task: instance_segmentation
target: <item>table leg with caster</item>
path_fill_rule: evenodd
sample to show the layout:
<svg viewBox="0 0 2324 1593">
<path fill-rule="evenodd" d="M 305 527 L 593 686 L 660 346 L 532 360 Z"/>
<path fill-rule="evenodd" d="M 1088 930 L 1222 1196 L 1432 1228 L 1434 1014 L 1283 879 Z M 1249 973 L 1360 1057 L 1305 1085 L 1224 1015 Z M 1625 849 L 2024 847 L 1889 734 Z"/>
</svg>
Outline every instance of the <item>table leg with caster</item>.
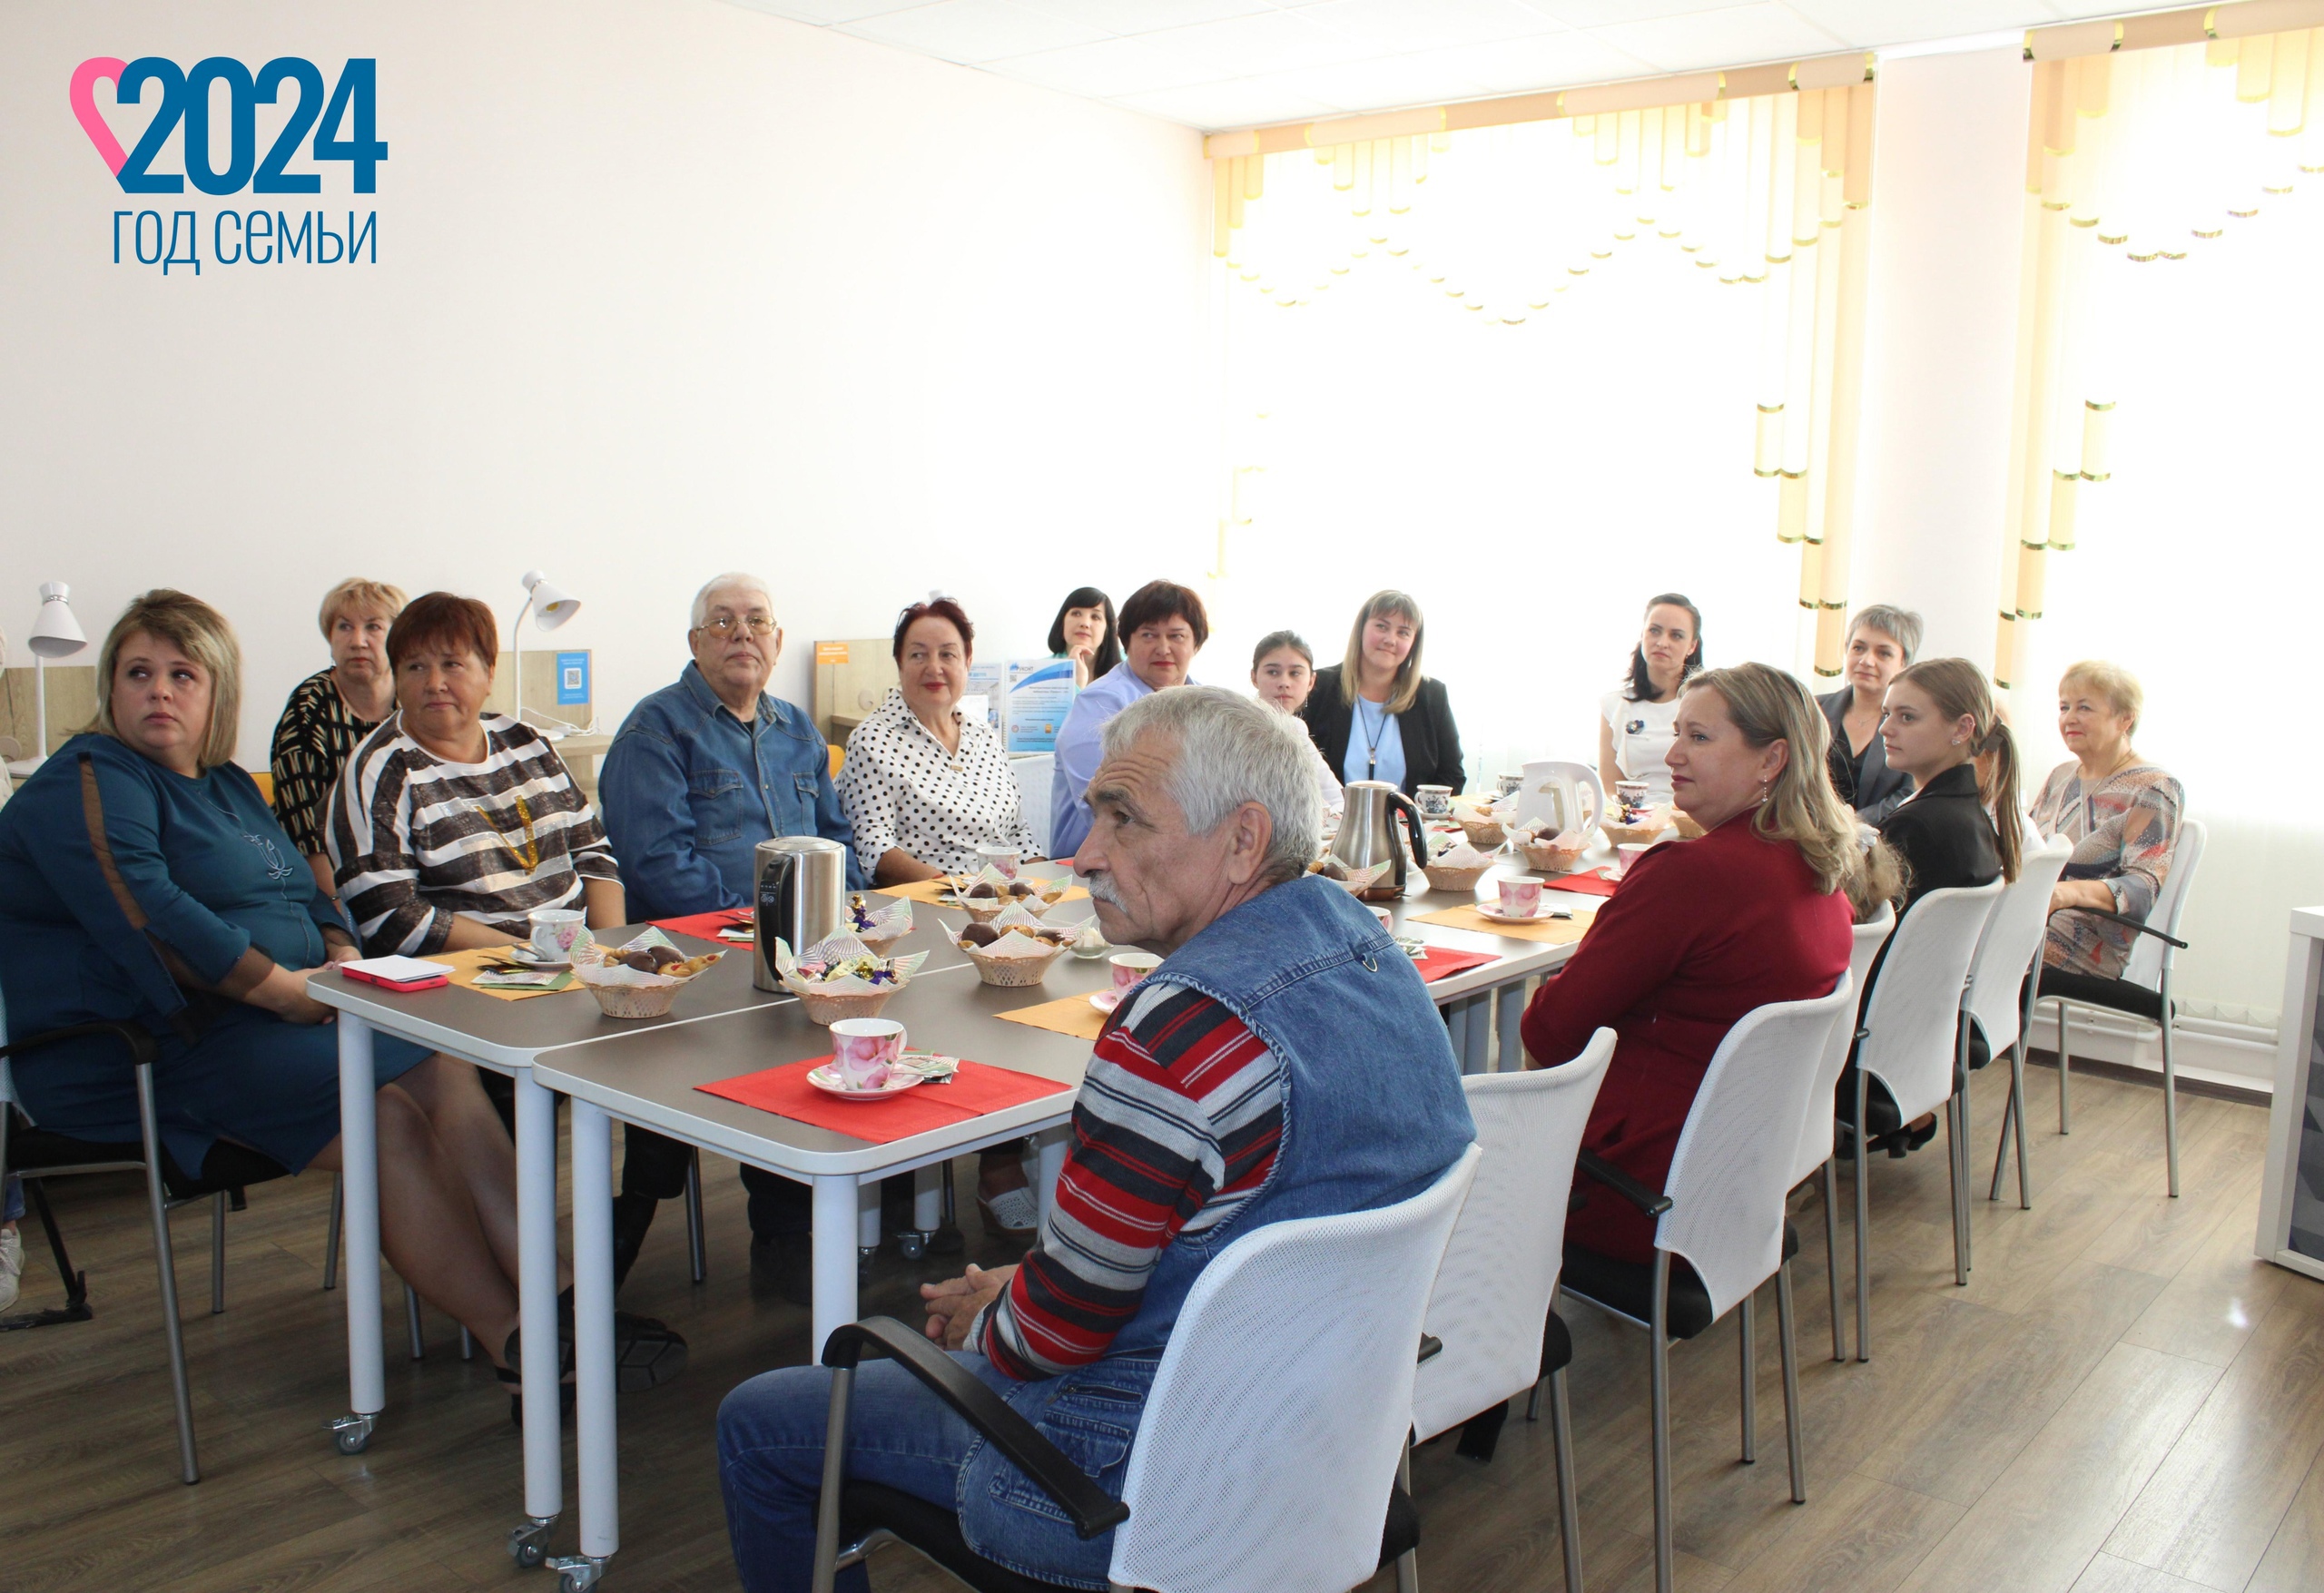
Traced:
<svg viewBox="0 0 2324 1593">
<path fill-rule="evenodd" d="M 571 1125 L 577 1458 L 581 1553 L 547 1562 L 560 1575 L 559 1589 L 585 1589 L 596 1584 L 619 1543 L 611 1205 L 613 1195 L 609 1117 L 600 1109 L 576 1098 L 571 1102 Z"/>
<path fill-rule="evenodd" d="M 915 1182 L 911 1227 L 898 1235 L 900 1254 L 908 1261 L 920 1261 L 927 1253 L 942 1223 L 941 1164 L 918 1169 L 913 1175 Z"/>
<path fill-rule="evenodd" d="M 330 1423 L 338 1451 L 350 1456 L 366 1450 L 385 1401 L 379 1256 L 376 1105 L 371 1025 L 349 1014 L 337 1021 L 340 1089 L 343 1213 L 350 1413 Z"/>
<path fill-rule="evenodd" d="M 524 1069 L 513 1074 L 517 1129 L 517 1187 L 519 1229 L 519 1373 L 523 1380 L 522 1431 L 525 1523 L 510 1532 L 508 1550 L 520 1566 L 537 1566 L 547 1558 L 549 1531 L 563 1509 L 559 1327 L 557 1320 L 557 1179 L 555 1096 Z"/>
</svg>

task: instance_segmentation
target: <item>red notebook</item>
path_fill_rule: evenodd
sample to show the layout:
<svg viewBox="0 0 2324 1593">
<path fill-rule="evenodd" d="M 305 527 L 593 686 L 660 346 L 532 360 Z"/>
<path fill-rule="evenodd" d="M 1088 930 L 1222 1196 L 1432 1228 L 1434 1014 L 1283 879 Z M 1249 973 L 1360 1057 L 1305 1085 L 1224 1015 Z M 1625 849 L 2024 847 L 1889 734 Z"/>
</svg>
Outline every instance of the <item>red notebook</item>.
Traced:
<svg viewBox="0 0 2324 1593">
<path fill-rule="evenodd" d="M 950 1084 L 926 1083 L 891 1098 L 864 1101 L 842 1099 L 815 1088 L 806 1081 L 804 1074 L 832 1060 L 828 1055 L 697 1087 L 700 1090 L 785 1117 L 880 1145 L 951 1126 L 1009 1106 L 1070 1090 L 1066 1084 L 996 1067 L 963 1060 Z"/>
</svg>

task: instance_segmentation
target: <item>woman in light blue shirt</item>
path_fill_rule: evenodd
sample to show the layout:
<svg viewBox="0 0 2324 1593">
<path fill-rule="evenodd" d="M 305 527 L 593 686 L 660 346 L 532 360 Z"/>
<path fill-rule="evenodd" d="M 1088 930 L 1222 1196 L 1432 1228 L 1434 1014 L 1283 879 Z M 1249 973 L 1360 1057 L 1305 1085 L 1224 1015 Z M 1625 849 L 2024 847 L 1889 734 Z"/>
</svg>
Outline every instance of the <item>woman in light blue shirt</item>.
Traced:
<svg viewBox="0 0 2324 1593">
<path fill-rule="evenodd" d="M 1119 630 L 1125 647 L 1124 660 L 1078 694 L 1057 738 L 1054 762 L 1050 856 L 1069 861 L 1093 822 L 1085 792 L 1101 760 L 1100 735 L 1105 723 L 1131 703 L 1157 690 L 1188 683 L 1191 663 L 1209 635 L 1206 610 L 1197 594 L 1169 581 L 1153 581 L 1133 593 L 1119 611 Z"/>
</svg>

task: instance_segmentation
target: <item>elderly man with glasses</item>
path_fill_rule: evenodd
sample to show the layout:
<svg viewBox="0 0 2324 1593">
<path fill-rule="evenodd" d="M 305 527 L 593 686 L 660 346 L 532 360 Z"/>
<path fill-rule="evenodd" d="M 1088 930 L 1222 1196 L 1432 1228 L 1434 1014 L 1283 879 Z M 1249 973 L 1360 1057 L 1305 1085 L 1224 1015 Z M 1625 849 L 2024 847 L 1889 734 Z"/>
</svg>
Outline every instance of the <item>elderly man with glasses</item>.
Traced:
<svg viewBox="0 0 2324 1593">
<path fill-rule="evenodd" d="M 1074 1106 L 1072 1137 L 1042 1239 L 1023 1264 L 924 1287 L 928 1334 L 1118 1497 L 1149 1391 L 1179 1312 L 1204 1267 L 1235 1239 L 1270 1223 L 1384 1207 L 1423 1192 L 1457 1159 L 1475 1134 L 1446 1032 L 1417 973 L 1374 919 L 1335 883 L 1304 871 L 1318 843 L 1321 810 L 1304 729 L 1287 715 L 1225 690 L 1189 686 L 1142 696 L 1103 726 L 1101 760 L 1086 791 L 1094 822 L 1076 856 L 1108 938 L 1167 954 L 1108 1019 Z M 1045 1494 L 891 1360 L 858 1369 L 847 1473 L 959 1512 L 963 1539 L 978 1556 L 1045 1584 L 1106 1588 L 1112 1532 L 1083 1542 Z M 720 1464 L 731 1538 L 745 1593 L 798 1593 L 809 1587 L 831 1384 L 822 1367 L 764 1372 L 729 1393 L 719 1416 Z M 861 1566 L 842 1572 L 841 1589 L 864 1589 Z"/>
<path fill-rule="evenodd" d="M 713 578 L 694 597 L 687 639 L 694 658 L 675 683 L 643 698 L 625 719 L 606 756 L 599 785 L 600 807 L 636 919 L 662 919 L 748 906 L 753 900 L 754 852 L 760 841 L 785 835 L 818 835 L 846 847 L 849 887 L 866 885 L 854 856 L 852 831 L 836 794 L 826 742 L 804 710 L 765 691 L 783 643 L 764 580 L 734 571 Z M 803 1305 L 811 1299 L 811 1197 L 808 1186 L 747 1166 L 753 1265 L 772 1269 L 780 1292 Z M 622 1278 L 640 1248 L 658 1201 L 682 1195 L 690 1157 L 685 1146 L 632 1126 L 626 1134 L 622 1194 L 615 1202 L 615 1276 Z"/>
</svg>

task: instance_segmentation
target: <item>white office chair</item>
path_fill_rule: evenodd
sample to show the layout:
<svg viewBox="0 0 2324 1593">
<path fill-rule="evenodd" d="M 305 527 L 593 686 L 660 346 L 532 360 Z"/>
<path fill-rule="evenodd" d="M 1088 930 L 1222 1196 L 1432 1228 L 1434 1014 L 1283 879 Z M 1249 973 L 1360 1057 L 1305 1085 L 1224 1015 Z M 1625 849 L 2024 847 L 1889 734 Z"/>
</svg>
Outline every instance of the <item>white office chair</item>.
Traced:
<svg viewBox="0 0 2324 1593">
<path fill-rule="evenodd" d="M 2175 1008 L 2171 988 L 2175 952 L 2188 944 L 2178 937 L 2181 919 L 2206 845 L 2207 829 L 2200 821 L 2182 820 L 2167 872 L 2149 917 L 2143 920 L 2089 909 L 2067 910 L 2111 919 L 2137 931 L 2140 937 L 2119 978 L 2109 979 L 2043 967 L 2036 1000 L 2058 999 L 2060 1133 L 2068 1133 L 2069 1008 L 2078 1005 L 2118 1012 L 2155 1025 L 2160 1030 L 2162 1060 L 2168 1190 L 2173 1199 L 2180 1194 L 2173 1042 Z"/>
<path fill-rule="evenodd" d="M 1265 1224 L 1234 1241 L 1205 1269 L 1187 1295 L 1145 1405 L 1119 1501 L 1112 1500 L 1017 1413 L 909 1325 L 884 1317 L 838 1328 L 822 1349 L 822 1363 L 835 1370 L 812 1588 L 829 1593 L 837 1565 L 854 1562 L 881 1532 L 914 1545 L 975 1588 L 1041 1588 L 968 1552 L 952 1512 L 883 1488 L 844 1480 L 845 1436 L 854 1367 L 862 1354 L 891 1354 L 1056 1500 L 1085 1538 L 1113 1529 L 1110 1583 L 1156 1593 L 1347 1593 L 1417 1542 L 1417 1521 L 1396 1479 L 1410 1426 L 1416 1359 L 1431 1285 L 1482 1155 L 1474 1145 L 1424 1192 L 1380 1210 Z"/>
<path fill-rule="evenodd" d="M 1821 1109 L 1821 1104 L 1834 1099 L 1859 1031 L 1854 1012 L 1832 1025 L 1829 1039 L 1810 1093 L 1810 1105 L 1792 1172 L 1790 1187 L 1796 1189 L 1821 1174 L 1821 1193 L 1827 1257 L 1827 1277 L 1834 1362 L 1846 1362 L 1846 1351 L 1840 1291 L 1837 1224 L 1837 1121 L 1835 1113 Z M 1896 925 L 1893 908 L 1884 902 L 1876 917 L 1854 927 L 1849 971 L 1852 987 L 1859 993 L 1865 989 L 1875 962 Z"/>
<path fill-rule="evenodd" d="M 1423 1331 L 1444 1347 L 1417 1369 L 1412 1423 L 1413 1442 L 1421 1443 L 1496 1407 L 1549 1378 L 1566 1584 L 1570 1593 L 1582 1592 L 1565 1363 L 1571 1360 L 1571 1338 L 1552 1310 L 1562 1258 L 1563 1229 L 1580 1143 L 1616 1041 L 1614 1030 L 1600 1028 L 1579 1057 L 1558 1067 L 1464 1077 L 1462 1081 L 1482 1158 L 1436 1277 Z"/>
<path fill-rule="evenodd" d="M 1854 1011 L 1854 986 L 1845 976 L 1831 993 L 1818 999 L 1762 1007 L 1748 1014 L 1732 1028 L 1712 1058 L 1680 1135 L 1664 1192 L 1659 1195 L 1586 1152 L 1579 1160 L 1582 1175 L 1600 1185 L 1592 1198 L 1620 1196 L 1658 1219 L 1652 1264 L 1628 1263 L 1570 1245 L 1561 1289 L 1649 1331 L 1657 1593 L 1671 1593 L 1672 1578 L 1668 1345 L 1672 1339 L 1693 1339 L 1732 1308 L 1740 1308 L 1742 1459 L 1756 1460 L 1754 1295 L 1770 1275 L 1776 1279 L 1793 1502 L 1807 1500 L 1788 1260 L 1797 1238 L 1785 1214 L 1794 1156 L 1809 1111 L 1829 1114 L 1830 1100 L 1810 1101 L 1833 1027 Z M 1672 1257 L 1689 1262 L 1691 1272 L 1673 1283 Z"/>
<path fill-rule="evenodd" d="M 2005 1047 L 2011 1051 L 2011 1086 L 1988 1199 L 1997 1199 L 2014 1123 L 2016 1136 L 2021 1209 L 2030 1209 L 2030 1163 L 2027 1156 L 2024 1115 L 2024 1067 L 2035 998 L 2030 975 L 2042 952 L 2052 892 L 2073 849 L 2070 840 L 2024 851 L 2017 880 L 2008 884 L 1990 919 L 1973 967 L 1965 1004 L 1969 1018 L 1985 1040 L 1988 1057 L 1998 1057 Z"/>
<path fill-rule="evenodd" d="M 1915 900 L 1894 933 L 1863 1013 L 1856 1055 L 1854 1150 L 1856 1184 L 1856 1360 L 1869 1360 L 1868 1142 L 1876 1136 L 1867 1121 L 1868 1083 L 1877 1078 L 1895 1105 L 1898 1126 L 1942 1107 L 1945 1116 L 1957 1283 L 1965 1284 L 1967 1269 L 1965 1142 L 1959 1111 L 1966 1072 L 1966 1029 L 1964 1014 L 1969 973 L 1985 929 L 2004 888 L 1998 877 L 1984 886 L 1933 890 Z"/>
</svg>

